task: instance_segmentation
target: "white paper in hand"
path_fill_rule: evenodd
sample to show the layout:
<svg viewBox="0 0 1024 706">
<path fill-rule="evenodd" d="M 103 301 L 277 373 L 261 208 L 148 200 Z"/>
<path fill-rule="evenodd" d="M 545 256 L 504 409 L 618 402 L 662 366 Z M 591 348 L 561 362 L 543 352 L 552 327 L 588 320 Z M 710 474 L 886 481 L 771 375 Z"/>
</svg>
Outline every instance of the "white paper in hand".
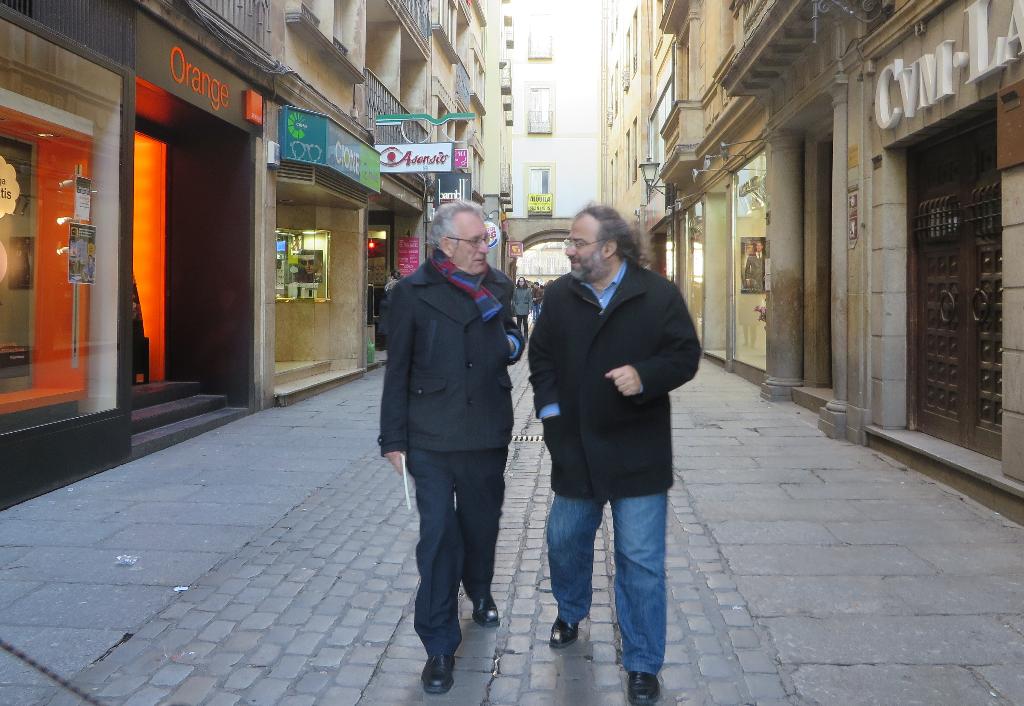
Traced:
<svg viewBox="0 0 1024 706">
<path fill-rule="evenodd" d="M 402 475 L 407 509 L 411 510 L 411 503 L 408 479 L 408 473 L 405 453 L 401 454 L 402 464 Z"/>
</svg>

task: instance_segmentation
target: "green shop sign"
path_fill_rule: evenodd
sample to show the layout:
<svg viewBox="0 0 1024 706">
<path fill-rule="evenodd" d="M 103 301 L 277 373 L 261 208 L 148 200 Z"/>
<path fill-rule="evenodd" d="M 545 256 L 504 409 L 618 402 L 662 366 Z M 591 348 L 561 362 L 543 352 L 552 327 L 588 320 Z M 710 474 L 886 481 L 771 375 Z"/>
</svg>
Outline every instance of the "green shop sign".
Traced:
<svg viewBox="0 0 1024 706">
<path fill-rule="evenodd" d="M 379 193 L 381 188 L 380 163 L 379 153 L 345 130 L 326 116 L 285 105 L 280 114 L 279 133 L 282 159 L 323 166 L 339 173 L 370 190 Z"/>
</svg>

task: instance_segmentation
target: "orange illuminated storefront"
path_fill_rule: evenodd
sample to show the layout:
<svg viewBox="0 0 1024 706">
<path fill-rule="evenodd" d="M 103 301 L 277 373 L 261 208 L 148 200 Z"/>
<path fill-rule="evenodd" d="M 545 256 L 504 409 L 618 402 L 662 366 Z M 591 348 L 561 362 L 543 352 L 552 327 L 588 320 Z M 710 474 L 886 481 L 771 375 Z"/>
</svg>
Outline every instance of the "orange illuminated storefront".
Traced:
<svg viewBox="0 0 1024 706">
<path fill-rule="evenodd" d="M 133 137 L 134 171 L 131 288 L 131 373 L 133 409 L 137 411 L 154 403 L 187 406 L 190 399 L 218 397 L 222 408 L 246 411 L 253 405 L 254 136 L 261 133 L 263 99 L 244 80 L 205 51 L 142 12 L 137 17 L 136 131 Z M 136 433 L 133 446 L 138 455 L 142 436 Z M 197 406 L 198 416 L 209 410 Z"/>
<path fill-rule="evenodd" d="M 122 307 L 126 228 L 124 164 L 129 163 L 124 135 L 129 123 L 123 107 L 129 73 L 115 62 L 71 43 L 5 8 L 0 8 L 0 167 L 0 489 L 1 507 L 121 461 L 128 455 L 126 410 L 119 404 L 121 357 L 119 315 Z M 40 72 L 39 66 L 61 66 L 57 75 Z"/>
</svg>

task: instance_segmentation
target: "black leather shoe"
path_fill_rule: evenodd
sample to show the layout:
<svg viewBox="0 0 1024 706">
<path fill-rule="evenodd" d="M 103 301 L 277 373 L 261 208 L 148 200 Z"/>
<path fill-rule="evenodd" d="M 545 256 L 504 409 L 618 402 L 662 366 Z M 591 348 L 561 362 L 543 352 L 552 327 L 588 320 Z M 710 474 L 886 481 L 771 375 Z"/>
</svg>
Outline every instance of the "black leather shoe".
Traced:
<svg viewBox="0 0 1024 706">
<path fill-rule="evenodd" d="M 628 702 L 634 706 L 644 706 L 656 703 L 660 696 L 660 688 L 657 675 L 643 672 L 628 672 L 627 686 Z"/>
<path fill-rule="evenodd" d="M 453 673 L 455 659 L 453 655 L 429 656 L 421 674 L 421 679 L 425 693 L 431 694 L 444 694 L 452 688 L 454 682 Z"/>
<path fill-rule="evenodd" d="M 494 601 L 492 597 L 489 595 L 474 602 L 472 616 L 474 621 L 479 625 L 483 627 L 497 627 L 500 621 L 498 612 Z"/>
<path fill-rule="evenodd" d="M 567 623 L 560 618 L 556 618 L 552 626 L 549 644 L 552 648 L 559 649 L 569 646 L 577 641 L 579 632 L 579 623 L 575 623 L 571 624 Z"/>
</svg>

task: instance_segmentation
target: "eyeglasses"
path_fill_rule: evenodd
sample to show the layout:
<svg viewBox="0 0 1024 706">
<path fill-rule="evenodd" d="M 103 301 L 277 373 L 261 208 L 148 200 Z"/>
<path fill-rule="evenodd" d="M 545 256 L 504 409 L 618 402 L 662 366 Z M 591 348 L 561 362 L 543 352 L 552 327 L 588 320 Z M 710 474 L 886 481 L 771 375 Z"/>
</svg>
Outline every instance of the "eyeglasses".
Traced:
<svg viewBox="0 0 1024 706">
<path fill-rule="evenodd" d="M 600 239 L 593 241 L 587 241 L 580 239 L 567 239 L 563 241 L 563 246 L 567 249 L 571 247 L 578 251 L 590 245 L 604 242 L 608 239 Z"/>
<path fill-rule="evenodd" d="M 446 235 L 447 238 L 457 241 L 469 243 L 472 248 L 477 249 L 488 242 L 488 237 L 485 235 L 477 236 L 473 238 L 463 238 L 451 235 Z"/>
</svg>

